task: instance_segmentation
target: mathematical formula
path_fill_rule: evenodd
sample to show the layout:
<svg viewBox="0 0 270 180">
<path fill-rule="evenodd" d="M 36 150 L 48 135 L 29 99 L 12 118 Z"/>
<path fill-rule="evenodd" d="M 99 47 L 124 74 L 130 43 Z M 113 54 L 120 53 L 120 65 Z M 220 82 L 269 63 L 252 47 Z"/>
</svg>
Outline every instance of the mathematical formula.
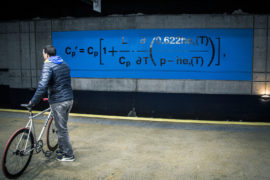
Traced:
<svg viewBox="0 0 270 180">
<path fill-rule="evenodd" d="M 71 69 L 71 73 L 73 77 L 121 78 L 145 78 L 168 79 L 201 79 L 234 80 L 251 80 L 252 64 L 252 55 L 253 33 L 252 29 L 235 29 L 231 30 L 213 29 L 208 30 L 190 29 L 167 29 L 163 30 L 123 30 L 101 31 L 56 32 L 53 33 L 53 43 L 57 49 L 58 55 L 62 56 L 69 65 Z"/>
</svg>

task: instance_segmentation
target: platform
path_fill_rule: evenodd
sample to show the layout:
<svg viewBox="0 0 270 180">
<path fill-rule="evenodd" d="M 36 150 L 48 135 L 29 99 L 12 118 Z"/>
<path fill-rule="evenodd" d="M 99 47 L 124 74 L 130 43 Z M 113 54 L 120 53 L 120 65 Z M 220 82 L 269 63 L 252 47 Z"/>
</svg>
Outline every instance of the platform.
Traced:
<svg viewBox="0 0 270 180">
<path fill-rule="evenodd" d="M 163 179 L 205 179 L 209 180 L 226 179 L 243 179 L 247 180 L 260 179 L 270 179 L 270 127 L 268 123 L 256 124 L 252 124 L 243 122 L 237 123 L 229 122 L 217 123 L 205 121 L 200 122 L 189 120 L 170 121 L 138 118 L 112 117 L 72 114 L 68 125 L 71 139 L 76 158 L 75 162 L 59 162 L 55 159 L 56 155 L 54 154 L 49 158 L 44 157 L 41 153 L 34 155 L 30 164 L 20 179 L 34 179 L 83 180 L 87 179 L 92 180 L 100 179 L 111 180 L 129 179 L 134 180 Z M 0 110 L 0 152 L 2 155 L 5 144 L 12 132 L 26 124 L 28 115 L 23 111 L 19 111 L 15 110 L 11 112 Z M 39 119 L 35 120 L 37 130 L 42 126 L 43 121 Z M 4 179 L 3 173 L 0 171 L 0 179 Z"/>
</svg>

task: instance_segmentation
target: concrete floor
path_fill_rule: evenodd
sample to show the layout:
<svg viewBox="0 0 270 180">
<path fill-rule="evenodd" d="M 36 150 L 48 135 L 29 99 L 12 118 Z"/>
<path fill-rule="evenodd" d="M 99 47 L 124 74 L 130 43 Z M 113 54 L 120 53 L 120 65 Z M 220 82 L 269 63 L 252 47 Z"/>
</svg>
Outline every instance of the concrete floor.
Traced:
<svg viewBox="0 0 270 180">
<path fill-rule="evenodd" d="M 76 162 L 58 162 L 55 158 L 55 153 L 48 159 L 41 153 L 34 155 L 30 164 L 23 175 L 18 179 L 36 179 L 83 180 L 87 179 L 100 180 L 127 180 L 129 179 L 142 180 L 155 179 L 153 180 L 197 179 L 216 180 L 220 179 L 241 180 L 257 180 L 270 179 L 270 126 L 219 125 L 215 125 L 183 123 L 142 122 L 138 121 L 112 120 L 75 117 L 71 117 L 69 124 L 70 135 L 76 158 Z M 22 113 L 0 112 L 0 153 L 2 154 L 5 144 L 12 132 L 26 124 L 27 114 Z M 36 120 L 36 126 L 40 128 L 44 121 Z M 1 171 L 0 179 L 5 179 Z"/>
</svg>

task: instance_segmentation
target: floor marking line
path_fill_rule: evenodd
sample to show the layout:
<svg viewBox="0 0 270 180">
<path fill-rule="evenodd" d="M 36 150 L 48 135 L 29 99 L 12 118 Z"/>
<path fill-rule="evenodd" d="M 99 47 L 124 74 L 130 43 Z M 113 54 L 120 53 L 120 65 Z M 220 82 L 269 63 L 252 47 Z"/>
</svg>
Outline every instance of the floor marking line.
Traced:
<svg viewBox="0 0 270 180">
<path fill-rule="evenodd" d="M 115 116 L 109 115 L 102 115 L 90 114 L 70 113 L 69 115 L 72 117 L 81 117 L 98 118 L 102 119 L 121 120 L 127 120 L 140 121 L 159 122 L 181 123 L 185 123 L 204 124 L 210 124 L 229 125 L 241 125 L 260 126 L 270 126 L 270 123 L 264 122 L 246 122 L 226 121 L 216 121 L 202 120 L 176 119 L 158 118 L 138 117 Z M 0 108 L 0 111 L 9 112 L 13 112 L 28 113 L 28 111 L 26 110 L 10 109 L 6 109 Z M 38 113 L 42 111 L 40 111 L 31 111 L 34 113 Z"/>
</svg>

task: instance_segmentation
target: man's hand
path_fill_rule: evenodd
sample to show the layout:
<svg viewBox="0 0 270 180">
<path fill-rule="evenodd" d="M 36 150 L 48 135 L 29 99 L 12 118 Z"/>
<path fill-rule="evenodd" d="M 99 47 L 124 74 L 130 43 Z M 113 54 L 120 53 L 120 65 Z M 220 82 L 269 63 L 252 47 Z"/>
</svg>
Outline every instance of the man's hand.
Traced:
<svg viewBox="0 0 270 180">
<path fill-rule="evenodd" d="M 35 105 L 31 103 L 33 102 L 29 101 L 28 105 L 29 103 L 29 106 L 33 107 Z"/>
</svg>

